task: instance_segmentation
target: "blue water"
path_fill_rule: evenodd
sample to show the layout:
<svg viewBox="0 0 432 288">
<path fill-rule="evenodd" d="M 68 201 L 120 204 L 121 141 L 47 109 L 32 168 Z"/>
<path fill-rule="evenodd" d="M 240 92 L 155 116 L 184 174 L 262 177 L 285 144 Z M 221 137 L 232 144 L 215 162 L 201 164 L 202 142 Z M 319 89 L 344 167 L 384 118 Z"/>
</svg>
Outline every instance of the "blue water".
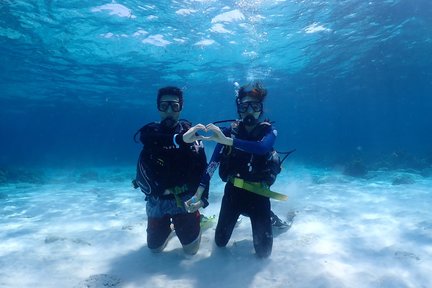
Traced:
<svg viewBox="0 0 432 288">
<path fill-rule="evenodd" d="M 432 120 L 432 1 L 428 0 L 317 0 L 254 0 L 102 1 L 2 0 L 0 8 L 0 287 L 318 287 L 431 287 L 432 199 Z M 144 194 L 131 188 L 130 181 L 141 145 L 133 142 L 133 134 L 146 123 L 159 120 L 155 104 L 157 90 L 162 86 L 175 85 L 185 89 L 185 106 L 182 116 L 196 123 L 235 118 L 234 83 L 244 84 L 260 79 L 269 91 L 264 110 L 278 129 L 276 150 L 298 149 L 287 160 L 272 189 L 288 195 L 288 201 L 271 201 L 273 211 L 284 220 L 294 219 L 292 229 L 274 234 L 273 254 L 267 261 L 258 261 L 253 253 L 253 241 L 247 216 L 239 223 L 226 249 L 214 249 L 214 227 L 203 231 L 200 251 L 193 257 L 185 257 L 175 236 L 164 252 L 156 256 L 147 249 Z M 225 184 L 216 176 L 211 180 L 209 206 L 200 212 L 218 217 Z M 209 156 L 213 145 L 206 143 Z"/>
<path fill-rule="evenodd" d="M 0 2 L 0 167 L 17 166 L 38 166 L 133 165 L 141 147 L 132 141 L 133 133 L 147 122 L 159 120 L 154 101 L 157 89 L 166 85 L 176 85 L 185 89 L 185 107 L 182 116 L 193 121 L 205 123 L 235 117 L 233 82 L 244 84 L 255 79 L 261 80 L 268 89 L 269 95 L 265 107 L 267 117 L 274 121 L 279 133 L 276 148 L 280 150 L 298 148 L 291 161 L 316 165 L 341 165 L 359 159 L 368 165 L 423 169 L 432 164 L 432 137 L 430 132 L 432 104 L 432 4 L 430 0 L 371 1 L 350 0 L 340 1 L 146 1 L 7 1 Z"/>
</svg>

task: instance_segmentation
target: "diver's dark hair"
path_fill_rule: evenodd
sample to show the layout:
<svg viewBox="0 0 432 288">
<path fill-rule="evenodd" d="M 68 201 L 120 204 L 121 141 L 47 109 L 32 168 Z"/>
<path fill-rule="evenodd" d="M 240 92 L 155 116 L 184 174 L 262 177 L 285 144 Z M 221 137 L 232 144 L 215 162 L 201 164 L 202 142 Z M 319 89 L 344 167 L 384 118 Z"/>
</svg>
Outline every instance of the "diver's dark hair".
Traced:
<svg viewBox="0 0 432 288">
<path fill-rule="evenodd" d="M 257 101 L 262 102 L 263 102 L 267 94 L 267 91 L 260 82 L 254 82 L 241 87 L 238 92 L 238 94 L 236 100 L 236 101 L 238 105 L 243 97 L 249 96 L 255 98 L 256 98 Z"/>
<path fill-rule="evenodd" d="M 183 93 L 181 89 L 177 87 L 173 86 L 166 86 L 168 87 L 164 87 L 158 90 L 157 101 L 158 106 L 162 96 L 167 95 L 173 95 L 178 97 L 179 98 L 180 106 L 183 107 Z"/>
</svg>

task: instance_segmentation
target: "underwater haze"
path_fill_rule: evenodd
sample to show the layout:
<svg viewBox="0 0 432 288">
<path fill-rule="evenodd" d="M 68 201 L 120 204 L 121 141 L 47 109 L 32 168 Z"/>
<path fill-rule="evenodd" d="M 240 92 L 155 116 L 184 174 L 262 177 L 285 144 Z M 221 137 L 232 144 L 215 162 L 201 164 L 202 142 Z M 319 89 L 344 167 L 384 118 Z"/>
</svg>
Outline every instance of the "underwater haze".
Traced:
<svg viewBox="0 0 432 288">
<path fill-rule="evenodd" d="M 0 288 L 42 287 L 46 288 L 157 287 L 310 288 L 421 288 L 432 287 L 432 211 L 429 206 L 432 201 L 432 0 L 251 0 L 228 1 L 206 0 L 150 1 L 122 0 L 87 1 L 25 0 L 0 0 Z M 288 196 L 288 202 L 271 200 L 272 210 L 291 226 L 288 230 L 274 230 L 273 254 L 267 259 L 258 259 L 254 254 L 250 220 L 244 216 L 238 223 L 226 248 L 215 248 L 214 233 L 225 185 L 215 173 L 211 181 L 208 207 L 200 211 L 210 219 L 202 230 L 201 248 L 195 256 L 185 256 L 177 237 L 172 238 L 163 252 L 155 256 L 147 247 L 146 236 L 147 221 L 145 195 L 130 186 L 142 145 L 133 141 L 134 132 L 149 122 L 159 120 L 155 97 L 159 88 L 174 85 L 184 89 L 185 105 L 181 116 L 197 124 L 236 118 L 235 87 L 260 80 L 269 92 L 264 105 L 265 117 L 273 121 L 278 133 L 275 148 L 279 151 L 297 150 L 287 158 L 272 189 Z M 205 142 L 208 160 L 214 145 Z"/>
<path fill-rule="evenodd" d="M 131 164 L 141 148 L 132 141 L 133 133 L 147 122 L 159 120 L 154 101 L 158 88 L 168 85 L 177 85 L 185 90 L 185 107 L 182 116 L 196 123 L 236 118 L 234 103 L 234 81 L 241 85 L 260 79 L 269 91 L 265 106 L 266 116 L 274 121 L 279 133 L 276 149 L 283 150 L 297 148 L 295 160 L 315 164 L 340 164 L 357 159 L 368 163 L 383 162 L 397 154 L 414 162 L 431 161 L 432 137 L 430 132 L 432 100 L 432 4 L 429 0 L 343 1 L 190 1 L 2 1 L 0 5 L 0 103 L 1 165 L 30 165 L 34 166 Z"/>
</svg>

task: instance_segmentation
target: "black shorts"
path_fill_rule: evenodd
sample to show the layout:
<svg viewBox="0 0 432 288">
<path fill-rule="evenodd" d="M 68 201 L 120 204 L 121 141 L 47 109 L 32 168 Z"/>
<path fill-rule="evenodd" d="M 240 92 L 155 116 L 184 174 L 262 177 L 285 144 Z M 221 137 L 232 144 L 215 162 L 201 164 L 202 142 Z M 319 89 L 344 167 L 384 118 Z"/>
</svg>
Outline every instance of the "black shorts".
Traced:
<svg viewBox="0 0 432 288">
<path fill-rule="evenodd" d="M 173 216 L 167 215 L 161 218 L 149 218 L 147 228 L 147 244 L 150 249 L 156 249 L 162 246 L 165 242 L 169 236 L 172 231 L 170 225 L 173 223 L 176 234 L 180 241 L 183 246 L 191 243 L 197 239 L 200 233 L 200 214 L 197 210 L 195 213 L 190 213 L 178 214 Z"/>
</svg>

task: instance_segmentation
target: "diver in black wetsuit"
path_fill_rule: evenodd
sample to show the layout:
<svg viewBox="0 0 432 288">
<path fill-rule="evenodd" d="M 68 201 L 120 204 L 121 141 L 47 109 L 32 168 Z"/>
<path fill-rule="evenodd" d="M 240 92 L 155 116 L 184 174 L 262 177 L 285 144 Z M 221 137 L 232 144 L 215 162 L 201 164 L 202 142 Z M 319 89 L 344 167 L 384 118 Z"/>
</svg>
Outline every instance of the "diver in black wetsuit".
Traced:
<svg viewBox="0 0 432 288">
<path fill-rule="evenodd" d="M 223 181 L 227 182 L 225 189 L 215 235 L 216 246 L 223 247 L 228 243 L 238 218 L 241 214 L 250 217 L 253 234 L 253 243 L 257 256 L 265 258 L 271 255 L 273 240 L 272 225 L 271 220 L 275 216 L 271 211 L 270 199 L 263 194 L 256 193 L 263 187 L 268 187 L 273 184 L 280 169 L 280 165 L 276 167 L 269 161 L 274 153 L 273 147 L 276 139 L 277 132 L 269 122 L 259 120 L 263 112 L 263 101 L 266 96 L 267 92 L 258 82 L 251 87 L 247 86 L 241 87 L 236 98 L 237 110 L 241 119 L 233 122 L 231 126 L 222 130 L 214 124 L 206 125 L 206 131 L 210 131 L 214 134 L 205 138 L 204 140 L 211 140 L 218 143 L 205 173 L 201 179 L 201 183 L 195 195 L 199 198 L 202 192 L 207 188 L 208 182 L 219 165 L 219 174 Z M 185 205 L 189 211 L 193 211 L 201 206 L 189 201 Z M 259 185 L 260 189 L 253 189 Z"/>
<path fill-rule="evenodd" d="M 201 238 L 200 223 L 200 214 L 197 210 L 190 214 L 185 210 L 184 202 L 192 197 L 197 189 L 200 179 L 206 168 L 206 157 L 200 136 L 195 133 L 197 129 L 205 129 L 204 125 L 197 125 L 191 128 L 191 123 L 185 120 L 178 120 L 183 106 L 183 93 L 178 87 L 166 87 L 159 90 L 157 100 L 157 107 L 160 113 L 161 121 L 147 124 L 136 133 L 135 137 L 139 134 L 143 147 L 138 161 L 136 178 L 133 182 L 135 189 L 139 187 L 146 196 L 146 211 L 148 219 L 147 232 L 147 246 L 154 252 L 161 252 L 165 247 L 172 231 L 170 226 L 174 224 L 174 228 L 186 254 L 196 254 L 199 248 Z M 208 205 L 207 199 L 208 195 L 207 189 L 202 196 L 199 203 L 204 207 Z"/>
</svg>

